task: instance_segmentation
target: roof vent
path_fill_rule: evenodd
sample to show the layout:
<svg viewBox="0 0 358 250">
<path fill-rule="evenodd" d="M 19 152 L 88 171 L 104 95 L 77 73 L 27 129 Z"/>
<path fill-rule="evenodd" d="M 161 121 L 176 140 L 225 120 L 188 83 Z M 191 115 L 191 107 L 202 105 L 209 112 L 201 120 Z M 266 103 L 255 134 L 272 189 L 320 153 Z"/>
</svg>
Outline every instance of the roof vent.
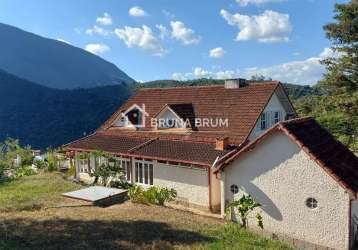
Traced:
<svg viewBox="0 0 358 250">
<path fill-rule="evenodd" d="M 225 88 L 228 89 L 241 88 L 247 86 L 247 84 L 246 79 L 240 78 L 236 78 L 238 79 L 226 79 L 225 82 Z"/>
</svg>

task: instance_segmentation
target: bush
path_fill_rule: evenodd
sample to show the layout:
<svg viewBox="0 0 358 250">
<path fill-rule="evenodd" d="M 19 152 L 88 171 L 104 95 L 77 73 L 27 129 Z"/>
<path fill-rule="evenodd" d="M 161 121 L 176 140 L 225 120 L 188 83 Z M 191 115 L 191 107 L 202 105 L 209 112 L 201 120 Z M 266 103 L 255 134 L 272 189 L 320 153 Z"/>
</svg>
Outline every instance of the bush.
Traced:
<svg viewBox="0 0 358 250">
<path fill-rule="evenodd" d="M 70 164 L 68 169 L 65 174 L 65 176 L 66 178 L 75 177 L 76 171 L 76 169 L 74 165 L 72 164 Z"/>
<path fill-rule="evenodd" d="M 46 168 L 46 162 L 44 160 L 40 160 L 38 159 L 36 160 L 35 160 L 34 164 L 38 169 L 42 169 Z"/>
<path fill-rule="evenodd" d="M 131 188 L 130 187 L 128 194 L 132 202 L 147 203 L 151 204 L 160 205 L 162 206 L 167 202 L 173 201 L 177 196 L 177 192 L 173 189 L 163 188 L 153 186 L 145 190 L 140 186 L 135 186 Z"/>
<path fill-rule="evenodd" d="M 110 182 L 110 187 L 117 188 L 125 189 L 129 189 L 134 186 L 130 183 L 124 180 L 114 180 Z"/>
<path fill-rule="evenodd" d="M 15 171 L 15 178 L 20 178 L 26 176 L 35 175 L 36 173 L 36 171 L 30 166 L 24 166 L 17 168 Z"/>
<path fill-rule="evenodd" d="M 128 195 L 131 201 L 135 203 L 144 203 L 146 202 L 144 196 L 144 189 L 140 186 L 134 186 L 128 189 Z"/>
</svg>

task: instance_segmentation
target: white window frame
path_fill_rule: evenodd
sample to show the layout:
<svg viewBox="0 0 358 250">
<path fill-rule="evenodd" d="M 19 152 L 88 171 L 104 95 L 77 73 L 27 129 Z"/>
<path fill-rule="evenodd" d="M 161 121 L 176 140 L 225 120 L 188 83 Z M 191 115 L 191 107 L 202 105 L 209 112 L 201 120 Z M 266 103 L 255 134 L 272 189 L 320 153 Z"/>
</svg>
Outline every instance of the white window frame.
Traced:
<svg viewBox="0 0 358 250">
<path fill-rule="evenodd" d="M 129 158 L 119 157 L 115 157 L 116 163 L 117 164 L 119 164 L 119 167 L 122 169 L 123 173 L 123 177 L 127 182 L 131 181 L 131 175 L 132 177 L 131 168 L 131 162 Z"/>
<path fill-rule="evenodd" d="M 89 165 L 89 159 L 79 159 L 79 172 L 82 173 L 89 173 L 89 168 L 88 163 Z"/>
<path fill-rule="evenodd" d="M 282 111 L 273 111 L 273 124 L 275 124 L 281 121 L 282 119 Z"/>
<path fill-rule="evenodd" d="M 135 160 L 134 167 L 134 182 L 137 184 L 146 186 L 150 186 L 154 185 L 154 163 L 151 161 L 139 160 Z M 146 177 L 147 174 L 147 179 Z"/>
<path fill-rule="evenodd" d="M 260 117 L 260 129 L 262 130 L 266 130 L 268 126 L 266 125 L 268 125 L 267 122 L 267 114 L 266 112 L 262 112 L 262 113 Z"/>
</svg>

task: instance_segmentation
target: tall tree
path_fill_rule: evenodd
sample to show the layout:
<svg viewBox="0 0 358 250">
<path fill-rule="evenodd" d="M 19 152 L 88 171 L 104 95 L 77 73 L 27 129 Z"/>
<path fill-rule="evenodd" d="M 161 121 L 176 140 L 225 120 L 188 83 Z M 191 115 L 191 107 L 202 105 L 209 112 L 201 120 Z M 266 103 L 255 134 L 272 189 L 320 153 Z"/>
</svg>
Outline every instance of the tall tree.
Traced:
<svg viewBox="0 0 358 250">
<path fill-rule="evenodd" d="M 347 4 L 335 4 L 335 11 L 336 13 L 335 18 L 336 22 L 323 26 L 327 36 L 333 43 L 332 49 L 337 52 L 339 56 L 329 58 L 323 61 L 327 69 L 327 73 L 324 80 L 322 81 L 322 85 L 330 91 L 337 92 L 344 92 L 350 94 L 357 91 L 358 73 L 358 4 L 356 0 Z"/>
</svg>

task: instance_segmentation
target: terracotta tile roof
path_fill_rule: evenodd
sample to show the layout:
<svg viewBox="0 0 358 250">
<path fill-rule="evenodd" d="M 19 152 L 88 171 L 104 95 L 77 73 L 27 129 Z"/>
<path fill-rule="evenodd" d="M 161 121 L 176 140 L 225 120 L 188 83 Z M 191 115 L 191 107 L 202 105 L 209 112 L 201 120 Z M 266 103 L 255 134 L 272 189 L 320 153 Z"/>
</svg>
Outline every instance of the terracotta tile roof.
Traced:
<svg viewBox="0 0 358 250">
<path fill-rule="evenodd" d="M 109 135 L 102 132 L 97 132 L 89 136 L 65 145 L 64 148 L 69 151 L 73 150 L 86 151 L 99 150 L 120 155 L 138 157 L 161 160 L 174 161 L 205 166 L 211 166 L 218 156 L 219 158 L 231 150 L 217 151 L 212 143 L 197 143 L 185 141 L 173 140 L 165 140 L 152 137 L 145 137 Z"/>
<path fill-rule="evenodd" d="M 143 130 L 151 130 L 150 121 L 165 105 L 175 106 L 181 104 L 191 104 L 196 118 L 208 118 L 215 122 L 217 118 L 228 119 L 228 127 L 224 126 L 220 127 L 198 127 L 196 132 L 204 132 L 204 136 L 208 136 L 211 133 L 229 137 L 231 143 L 240 144 L 246 139 L 254 125 L 260 114 L 276 89 L 280 86 L 279 82 L 274 81 L 256 84 L 251 84 L 245 87 L 234 89 L 226 89 L 223 85 L 192 87 L 166 88 L 147 88 L 141 89 L 133 96 L 113 115 L 101 126 L 99 130 L 107 130 L 116 129 L 112 125 L 121 112 L 135 104 L 140 106 L 145 105 L 145 109 L 149 116 L 146 120 L 146 126 Z M 188 109 L 180 110 L 187 113 Z M 198 133 L 194 134 L 198 137 Z"/>
<path fill-rule="evenodd" d="M 230 163 L 244 153 L 254 149 L 256 145 L 274 131 L 282 131 L 293 140 L 322 168 L 344 187 L 355 195 L 358 191 L 358 158 L 345 146 L 334 138 L 327 130 L 322 127 L 312 118 L 300 118 L 278 123 L 254 141 L 243 148 L 237 153 L 221 162 L 221 166 L 216 171 L 216 172 Z"/>
</svg>

